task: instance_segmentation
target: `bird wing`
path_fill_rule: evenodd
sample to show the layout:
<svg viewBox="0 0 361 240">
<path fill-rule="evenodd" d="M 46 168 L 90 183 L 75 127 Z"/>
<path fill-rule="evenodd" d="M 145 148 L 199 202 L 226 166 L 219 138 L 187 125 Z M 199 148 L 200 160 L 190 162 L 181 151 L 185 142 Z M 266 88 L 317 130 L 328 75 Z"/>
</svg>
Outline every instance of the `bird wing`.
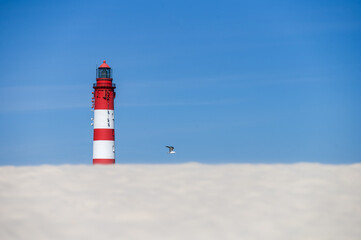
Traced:
<svg viewBox="0 0 361 240">
<path fill-rule="evenodd" d="M 174 148 L 173 146 L 167 146 L 165 147 L 169 148 L 169 152 L 171 152 L 175 149 Z"/>
</svg>

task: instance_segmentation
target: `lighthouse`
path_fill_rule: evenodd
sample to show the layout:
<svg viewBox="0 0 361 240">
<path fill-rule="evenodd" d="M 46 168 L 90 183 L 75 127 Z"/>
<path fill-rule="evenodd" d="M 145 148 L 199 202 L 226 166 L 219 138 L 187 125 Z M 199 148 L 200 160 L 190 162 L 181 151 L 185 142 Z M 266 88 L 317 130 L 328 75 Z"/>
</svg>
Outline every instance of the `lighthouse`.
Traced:
<svg viewBox="0 0 361 240">
<path fill-rule="evenodd" d="M 93 146 L 93 164 L 115 164 L 115 150 L 114 119 L 114 102 L 115 94 L 114 89 L 116 88 L 114 83 L 112 83 L 112 70 L 106 62 L 105 59 L 102 64 L 97 68 L 96 73 L 96 82 L 93 86 L 94 90 L 92 100 L 92 107 L 94 110 L 93 127 L 94 125 Z"/>
</svg>

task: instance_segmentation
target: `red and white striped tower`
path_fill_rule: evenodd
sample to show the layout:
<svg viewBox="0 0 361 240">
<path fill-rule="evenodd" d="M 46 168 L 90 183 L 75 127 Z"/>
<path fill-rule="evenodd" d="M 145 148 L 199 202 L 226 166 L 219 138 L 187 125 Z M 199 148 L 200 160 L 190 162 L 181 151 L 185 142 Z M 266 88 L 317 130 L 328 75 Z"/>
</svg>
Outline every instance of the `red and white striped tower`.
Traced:
<svg viewBox="0 0 361 240">
<path fill-rule="evenodd" d="M 94 119 L 93 157 L 93 164 L 115 164 L 114 125 L 114 102 L 115 94 L 114 89 L 116 88 L 112 81 L 112 71 L 108 64 L 107 65 L 105 59 L 97 70 L 96 75 L 97 75 L 96 82 L 93 86 L 94 90 L 93 97 Z"/>
</svg>

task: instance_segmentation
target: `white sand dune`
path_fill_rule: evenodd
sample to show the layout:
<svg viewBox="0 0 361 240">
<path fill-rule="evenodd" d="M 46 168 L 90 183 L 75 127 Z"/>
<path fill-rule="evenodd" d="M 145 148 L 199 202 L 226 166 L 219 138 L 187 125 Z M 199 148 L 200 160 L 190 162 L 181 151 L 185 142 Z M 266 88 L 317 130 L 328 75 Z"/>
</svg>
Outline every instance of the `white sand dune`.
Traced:
<svg viewBox="0 0 361 240">
<path fill-rule="evenodd" d="M 220 165 L 205 165 L 192 163 L 176 165 L 154 165 L 70 166 L 0 167 L 0 239 L 4 240 L 15 239 L 58 240 L 71 239 L 101 240 L 108 239 L 138 240 L 161 239 L 203 240 L 238 239 L 273 239 L 300 240 L 311 239 L 320 240 L 361 239 L 361 164 L 347 165 L 298 164 L 288 165 L 254 165 L 242 164 Z"/>
</svg>

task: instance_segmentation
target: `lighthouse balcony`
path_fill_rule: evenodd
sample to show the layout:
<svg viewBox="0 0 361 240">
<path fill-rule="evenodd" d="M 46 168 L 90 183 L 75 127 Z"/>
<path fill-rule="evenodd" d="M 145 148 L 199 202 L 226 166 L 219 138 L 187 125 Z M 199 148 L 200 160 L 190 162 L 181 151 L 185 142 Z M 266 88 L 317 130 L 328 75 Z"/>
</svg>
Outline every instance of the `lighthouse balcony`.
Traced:
<svg viewBox="0 0 361 240">
<path fill-rule="evenodd" d="M 116 84 L 112 83 L 101 83 L 97 82 L 99 83 L 94 83 L 93 86 L 93 88 L 98 87 L 103 87 L 116 88 Z"/>
</svg>

